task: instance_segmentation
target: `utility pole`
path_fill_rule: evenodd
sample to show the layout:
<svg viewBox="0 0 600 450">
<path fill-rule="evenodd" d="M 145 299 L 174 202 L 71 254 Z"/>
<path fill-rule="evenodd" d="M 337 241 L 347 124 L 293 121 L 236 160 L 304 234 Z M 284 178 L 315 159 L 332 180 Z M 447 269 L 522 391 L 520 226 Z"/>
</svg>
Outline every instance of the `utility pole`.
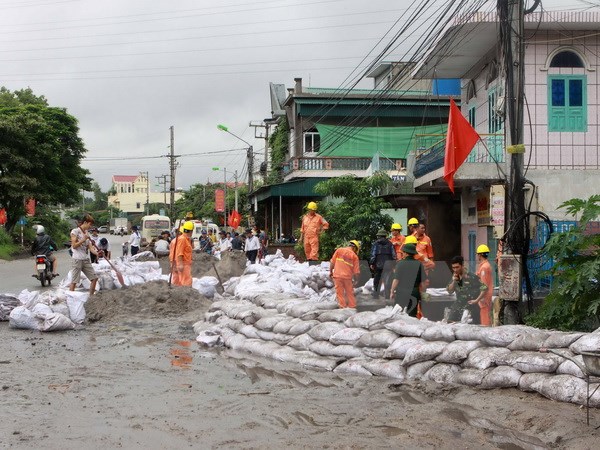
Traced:
<svg viewBox="0 0 600 450">
<path fill-rule="evenodd" d="M 170 219 L 174 220 L 173 214 L 173 210 L 175 198 L 175 175 L 177 164 L 176 158 L 180 155 L 175 155 L 174 150 L 174 126 L 170 126 L 170 153 L 169 157 L 170 177 Z"/>
<path fill-rule="evenodd" d="M 236 169 L 234 174 L 235 180 L 235 211 L 238 212 L 239 212 L 238 207 L 238 172 Z"/>
<path fill-rule="evenodd" d="M 167 204 L 166 193 L 166 185 L 167 181 L 166 181 L 169 176 L 169 175 L 164 174 L 162 175 L 154 177 L 157 179 L 157 183 L 162 186 L 162 191 L 164 195 L 164 201 L 165 209 Z"/>
<path fill-rule="evenodd" d="M 253 182 L 254 162 L 253 147 L 251 144 L 247 150 L 247 154 L 248 176 L 248 192 L 250 198 L 250 195 L 253 191 Z M 252 211 L 252 207 L 251 206 L 250 211 Z"/>
<path fill-rule="evenodd" d="M 506 209 L 505 216 L 507 225 L 511 231 L 505 244 L 505 248 L 514 255 L 520 255 L 521 271 L 526 263 L 526 256 L 525 229 L 528 225 L 528 221 L 524 220 L 525 208 L 523 165 L 525 148 L 523 139 L 524 135 L 524 19 L 525 12 L 524 0 L 505 0 L 499 4 L 499 16 L 501 20 L 501 34 L 505 65 L 506 81 L 505 87 L 506 109 L 509 129 L 507 135 L 507 152 L 510 156 L 510 168 L 506 193 Z M 505 302 L 505 318 L 511 317 L 510 322 L 515 321 L 518 316 L 518 306 L 522 299 L 521 276 L 518 280 L 518 298 Z"/>
<path fill-rule="evenodd" d="M 227 173 L 226 168 L 223 168 L 224 176 L 224 229 L 227 230 Z"/>
</svg>

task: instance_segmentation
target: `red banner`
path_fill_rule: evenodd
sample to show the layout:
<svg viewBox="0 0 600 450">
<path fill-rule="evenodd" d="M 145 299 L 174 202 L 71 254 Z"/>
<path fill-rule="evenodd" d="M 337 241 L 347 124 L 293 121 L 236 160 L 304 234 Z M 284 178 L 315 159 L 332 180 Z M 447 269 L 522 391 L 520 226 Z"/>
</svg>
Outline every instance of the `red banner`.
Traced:
<svg viewBox="0 0 600 450">
<path fill-rule="evenodd" d="M 25 207 L 27 216 L 31 217 L 35 215 L 36 203 L 35 199 L 31 198 L 30 198 L 25 201 Z"/>
<path fill-rule="evenodd" d="M 216 189 L 218 190 L 215 190 L 215 211 L 218 212 L 224 212 L 225 210 L 225 194 L 224 190 L 220 189 Z"/>
<path fill-rule="evenodd" d="M 0 225 L 2 225 L 6 224 L 7 220 L 7 216 L 6 211 L 3 207 L 1 210 L 0 208 Z"/>
</svg>

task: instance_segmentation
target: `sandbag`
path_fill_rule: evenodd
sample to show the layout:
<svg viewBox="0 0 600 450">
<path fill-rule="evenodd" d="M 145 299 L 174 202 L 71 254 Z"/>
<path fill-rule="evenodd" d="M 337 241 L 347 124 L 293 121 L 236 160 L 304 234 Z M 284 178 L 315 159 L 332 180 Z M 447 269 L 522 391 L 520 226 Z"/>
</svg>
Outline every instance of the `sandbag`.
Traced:
<svg viewBox="0 0 600 450">
<path fill-rule="evenodd" d="M 298 323 L 302 322 L 301 319 L 291 318 L 287 316 L 284 316 L 285 318 L 274 325 L 272 331 L 276 333 L 287 334 L 292 327 L 294 325 Z"/>
<path fill-rule="evenodd" d="M 369 332 L 362 328 L 343 328 L 331 336 L 330 342 L 335 345 L 353 345 L 365 334 Z"/>
<path fill-rule="evenodd" d="M 36 318 L 44 320 L 49 314 L 53 314 L 51 307 L 43 303 L 37 303 L 31 309 L 32 313 L 36 316 Z"/>
<path fill-rule="evenodd" d="M 334 373 L 341 374 L 348 374 L 364 376 L 372 376 L 371 372 L 362 366 L 362 360 L 351 360 L 344 362 L 337 366 L 333 371 Z"/>
<path fill-rule="evenodd" d="M 460 366 L 453 364 L 438 363 L 433 366 L 425 373 L 423 378 L 433 381 L 439 384 L 451 384 L 453 380 L 455 374 L 460 371 Z"/>
<path fill-rule="evenodd" d="M 52 312 L 61 314 L 65 316 L 70 318 L 68 305 L 66 303 L 66 299 L 65 302 L 59 301 L 61 302 L 54 303 L 49 305 L 52 311 Z"/>
<path fill-rule="evenodd" d="M 302 334 L 293 338 L 287 345 L 292 348 L 298 350 L 305 351 L 309 349 L 310 344 L 314 343 L 316 341 L 312 337 L 307 334 Z"/>
<path fill-rule="evenodd" d="M 585 378 L 586 374 L 582 371 L 580 367 L 572 361 L 568 360 L 564 360 L 558 367 L 556 371 L 557 374 L 562 374 L 574 376 L 581 378 Z M 575 355 L 571 353 L 570 357 L 571 355 L 575 359 L 585 368 L 582 355 Z"/>
<path fill-rule="evenodd" d="M 256 355 L 272 359 L 273 352 L 281 348 L 282 347 L 274 342 L 269 342 L 263 341 L 259 339 L 247 339 L 241 348 L 246 351 Z"/>
<path fill-rule="evenodd" d="M 223 316 L 224 312 L 220 310 L 217 311 L 209 312 L 204 313 L 204 320 L 211 323 L 216 323 L 216 322 L 218 318 Z"/>
<path fill-rule="evenodd" d="M 480 385 L 485 377 L 492 369 L 488 368 L 483 370 L 475 369 L 463 369 L 455 374 L 453 378 L 454 383 L 472 387 L 476 387 Z"/>
<path fill-rule="evenodd" d="M 312 320 L 308 321 L 301 321 L 297 323 L 289 329 L 288 333 L 295 336 L 300 335 L 306 333 L 311 330 L 315 326 L 321 323 L 317 320 Z"/>
<path fill-rule="evenodd" d="M 200 346 L 209 348 L 221 345 L 223 341 L 219 335 L 208 335 L 203 333 L 199 335 L 198 335 L 196 339 L 197 342 Z"/>
<path fill-rule="evenodd" d="M 342 359 L 334 357 L 325 357 L 319 356 L 311 352 L 300 352 L 299 357 L 298 363 L 303 366 L 308 367 L 316 368 L 328 371 L 333 371 L 338 364 L 343 361 L 343 357 Z"/>
<path fill-rule="evenodd" d="M 472 350 L 462 366 L 468 368 L 473 368 L 481 370 L 497 365 L 498 360 L 510 353 L 509 349 L 497 347 L 482 347 Z"/>
<path fill-rule="evenodd" d="M 236 334 L 232 336 L 224 338 L 224 342 L 225 346 L 234 350 L 239 350 L 243 349 L 244 344 L 247 339 L 244 335 L 240 334 Z"/>
<path fill-rule="evenodd" d="M 388 349 L 384 348 L 378 348 L 362 347 L 361 350 L 364 356 L 368 358 L 377 359 L 384 359 L 386 350 Z"/>
<path fill-rule="evenodd" d="M 542 389 L 542 385 L 544 381 L 554 376 L 549 374 L 541 373 L 524 373 L 521 377 L 519 381 L 519 388 L 526 392 L 537 392 Z"/>
<path fill-rule="evenodd" d="M 59 313 L 55 313 L 51 312 L 45 316 L 43 324 L 41 326 L 41 331 L 58 331 L 71 330 L 75 329 L 76 325 L 72 322 L 70 318 L 64 315 Z"/>
<path fill-rule="evenodd" d="M 351 345 L 334 345 L 329 342 L 325 341 L 316 341 L 309 345 L 308 349 L 318 355 L 323 356 L 331 356 L 340 357 L 345 359 L 349 359 L 363 356 L 361 350 Z"/>
<path fill-rule="evenodd" d="M 455 335 L 453 325 L 445 324 L 436 324 L 425 329 L 420 337 L 429 341 L 440 341 L 451 342 L 455 340 Z"/>
<path fill-rule="evenodd" d="M 460 364 L 466 359 L 473 350 L 482 346 L 483 344 L 479 341 L 458 341 L 458 340 L 449 343 L 444 349 L 442 353 L 435 359 L 438 362 L 453 364 Z"/>
<path fill-rule="evenodd" d="M 482 341 L 481 335 L 485 328 L 476 325 L 464 324 L 454 324 L 454 332 L 456 340 L 467 341 Z"/>
<path fill-rule="evenodd" d="M 394 317 L 371 311 L 366 311 L 357 313 L 350 317 L 344 322 L 347 327 L 357 327 L 364 328 L 370 330 L 384 328 L 385 324 L 393 321 Z"/>
<path fill-rule="evenodd" d="M 406 375 L 408 379 L 422 379 L 428 370 L 436 364 L 435 361 L 424 361 L 422 362 L 416 363 L 406 368 Z"/>
<path fill-rule="evenodd" d="M 506 347 L 514 341 L 519 336 L 524 333 L 522 329 L 511 325 L 506 325 L 497 327 L 487 328 L 481 331 L 480 340 L 485 344 L 489 346 L 502 347 Z"/>
<path fill-rule="evenodd" d="M 250 339 L 258 339 L 260 338 L 257 332 L 257 329 L 252 325 L 245 325 L 238 330 L 239 333 Z"/>
<path fill-rule="evenodd" d="M 407 316 L 400 319 L 396 320 L 385 325 L 385 328 L 396 333 L 401 336 L 410 337 L 421 337 L 424 331 L 431 326 L 432 326 L 432 322 L 426 321 L 420 321 L 417 319 Z"/>
<path fill-rule="evenodd" d="M 282 362 L 297 362 L 299 358 L 297 351 L 287 346 L 285 346 L 273 352 L 273 359 Z"/>
<path fill-rule="evenodd" d="M 274 326 L 282 320 L 286 320 L 287 316 L 282 314 L 278 314 L 276 315 L 262 318 L 257 321 L 254 325 L 257 329 L 265 331 L 273 331 Z"/>
<path fill-rule="evenodd" d="M 424 343 L 415 345 L 408 349 L 403 360 L 403 366 L 409 366 L 417 363 L 434 359 L 439 356 L 447 345 L 447 343 L 442 341 L 437 341 L 429 342 L 425 341 Z"/>
<path fill-rule="evenodd" d="M 384 357 L 389 359 L 393 358 L 398 359 L 403 359 L 409 349 L 416 345 L 420 345 L 428 341 L 415 337 L 400 337 L 393 342 L 386 350 L 384 354 Z"/>
<path fill-rule="evenodd" d="M 23 305 L 29 309 L 33 308 L 36 303 L 38 303 L 38 299 L 40 294 L 39 291 L 31 291 L 24 289 L 18 294 L 18 298 L 22 305 Z"/>
<path fill-rule="evenodd" d="M 566 402 L 570 402 L 578 404 L 585 404 L 587 395 L 587 383 L 582 379 L 568 375 L 556 375 L 547 378 L 540 383 L 534 385 L 537 392 L 546 397 L 557 401 Z"/>
<path fill-rule="evenodd" d="M 24 306 L 18 306 L 12 310 L 9 316 L 9 325 L 11 328 L 22 329 L 40 330 L 42 321 L 36 317 L 32 311 L 28 309 Z"/>
<path fill-rule="evenodd" d="M 357 313 L 353 309 L 347 308 L 339 309 L 321 312 L 316 319 L 322 322 L 328 322 L 333 321 L 342 323 L 346 321 L 348 318 Z"/>
<path fill-rule="evenodd" d="M 66 291 L 66 302 L 69 309 L 69 316 L 72 321 L 77 324 L 82 324 L 85 320 L 86 315 L 84 305 L 89 297 L 89 292 Z"/>
<path fill-rule="evenodd" d="M 554 373 L 561 361 L 558 356 L 551 354 L 546 354 L 531 352 L 522 352 L 516 351 L 509 354 L 502 356 L 503 363 L 525 373 Z"/>
<path fill-rule="evenodd" d="M 386 329 L 376 330 L 370 331 L 362 335 L 354 345 L 358 347 L 381 348 L 387 349 L 399 336 L 395 333 Z"/>
<path fill-rule="evenodd" d="M 0 294 L 0 321 L 8 321 L 9 319 L 10 312 L 15 308 L 22 305 L 21 301 L 17 297 L 7 294 Z"/>
<path fill-rule="evenodd" d="M 295 336 L 286 334 L 278 333 L 272 333 L 272 341 L 280 345 L 286 345 L 292 340 L 296 337 Z"/>
<path fill-rule="evenodd" d="M 483 379 L 479 387 L 486 389 L 501 388 L 517 387 L 522 374 L 519 370 L 509 366 L 497 366 L 499 367 L 492 368 Z"/>
<path fill-rule="evenodd" d="M 577 340 L 569 346 L 569 350 L 574 353 L 579 354 L 583 351 L 600 351 L 600 333 L 592 333 L 583 336 Z"/>
<path fill-rule="evenodd" d="M 578 333 L 564 332 L 552 331 L 546 340 L 543 344 L 543 347 L 548 348 L 553 348 L 558 349 L 567 348 L 585 334 L 583 333 Z"/>
<path fill-rule="evenodd" d="M 550 334 L 549 332 L 541 331 L 537 331 L 529 333 L 524 333 L 519 336 L 512 342 L 508 345 L 508 349 L 515 351 L 539 351 L 539 349 L 543 347 L 546 341 Z"/>
<path fill-rule="evenodd" d="M 390 360 L 380 359 L 370 360 L 366 359 L 360 364 L 372 374 L 378 376 L 382 376 L 402 381 L 406 378 L 406 368 L 402 366 L 400 360 Z"/>
<path fill-rule="evenodd" d="M 337 322 L 326 322 L 320 323 L 317 320 L 318 324 L 311 328 L 308 332 L 309 335 L 316 340 L 328 341 L 334 334 L 341 330 L 345 328 L 344 324 Z"/>
</svg>

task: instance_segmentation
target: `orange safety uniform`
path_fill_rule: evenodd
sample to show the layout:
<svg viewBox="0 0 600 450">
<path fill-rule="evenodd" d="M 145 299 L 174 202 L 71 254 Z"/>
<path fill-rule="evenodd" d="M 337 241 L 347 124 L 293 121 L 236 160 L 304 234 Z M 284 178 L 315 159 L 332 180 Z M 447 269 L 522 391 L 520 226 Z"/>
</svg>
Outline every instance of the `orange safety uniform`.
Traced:
<svg viewBox="0 0 600 450">
<path fill-rule="evenodd" d="M 320 214 L 316 213 L 312 215 L 308 213 L 303 216 L 301 226 L 301 232 L 303 236 L 303 242 L 305 255 L 307 260 L 318 260 L 319 242 L 319 236 L 322 231 L 329 229 L 329 224 Z"/>
<path fill-rule="evenodd" d="M 406 237 L 400 233 L 399 232 L 397 236 L 393 236 L 389 239 L 392 243 L 394 247 L 396 254 L 396 260 L 400 260 L 403 259 L 403 254 L 401 250 L 401 249 L 404 244 Z"/>
<path fill-rule="evenodd" d="M 192 264 L 192 245 L 190 240 L 186 235 L 182 234 L 177 237 L 175 241 L 170 244 L 170 259 L 172 267 L 172 284 L 178 286 L 192 286 L 192 276 L 191 272 Z M 180 256 L 183 260 L 183 270 L 179 271 L 178 266 Z"/>
<path fill-rule="evenodd" d="M 420 237 L 415 233 L 414 235 L 417 239 L 416 249 L 418 253 L 414 258 L 422 262 L 426 270 L 429 270 L 435 267 L 433 249 L 431 239 L 425 233 Z M 430 261 L 425 261 L 426 257 Z"/>
<path fill-rule="evenodd" d="M 353 280 L 353 276 L 360 274 L 359 260 L 357 255 L 351 247 L 344 247 L 336 249 L 330 261 L 330 271 L 333 272 L 333 278 L 335 286 L 338 303 L 341 308 L 347 307 L 352 308 L 356 308 L 356 301 L 354 293 Z"/>
<path fill-rule="evenodd" d="M 485 258 L 478 266 L 476 274 L 479 277 L 481 282 L 487 286 L 484 296 L 479 302 L 480 312 L 480 319 L 481 325 L 487 326 L 491 325 L 490 313 L 491 311 L 493 291 L 493 284 L 492 269 L 491 264 Z"/>
</svg>

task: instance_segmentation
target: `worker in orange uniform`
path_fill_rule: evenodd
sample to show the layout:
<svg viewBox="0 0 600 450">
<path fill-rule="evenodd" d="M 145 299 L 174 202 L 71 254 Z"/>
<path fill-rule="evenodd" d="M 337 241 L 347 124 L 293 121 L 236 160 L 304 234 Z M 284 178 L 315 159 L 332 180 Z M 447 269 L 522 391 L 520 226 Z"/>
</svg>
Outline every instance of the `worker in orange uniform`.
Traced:
<svg viewBox="0 0 600 450">
<path fill-rule="evenodd" d="M 300 239 L 303 240 L 304 250 L 307 261 L 318 261 L 319 243 L 319 237 L 321 233 L 329 228 L 329 224 L 321 215 L 317 213 L 317 204 L 314 202 L 309 202 L 307 205 L 308 212 L 302 218 Z"/>
<path fill-rule="evenodd" d="M 354 293 L 354 286 L 358 279 L 360 273 L 359 260 L 357 255 L 360 249 L 360 243 L 355 240 L 350 240 L 348 247 L 340 247 L 335 251 L 330 261 L 330 277 L 333 278 L 338 302 L 340 308 L 356 308 L 356 301 Z"/>
<path fill-rule="evenodd" d="M 409 219 L 407 224 L 408 226 L 408 231 L 407 235 L 414 235 L 419 225 L 419 221 L 417 218 L 413 217 Z"/>
<path fill-rule="evenodd" d="M 402 226 L 398 223 L 394 223 L 391 227 L 391 231 L 392 237 L 389 239 L 394 247 L 396 255 L 396 260 L 403 259 L 403 254 L 401 249 L 404 244 L 405 240 L 405 236 L 401 234 Z"/>
<path fill-rule="evenodd" d="M 181 233 L 170 246 L 170 256 L 172 276 L 172 284 L 178 286 L 192 286 L 192 276 L 191 272 L 192 264 L 192 247 L 191 238 L 194 225 L 192 221 L 186 221 L 180 228 Z"/>
<path fill-rule="evenodd" d="M 493 289 L 493 282 L 492 267 L 488 260 L 490 250 L 488 246 L 484 244 L 480 244 L 477 248 L 478 267 L 476 273 L 480 280 L 486 287 L 485 293 L 482 298 L 478 300 L 474 300 L 468 303 L 478 303 L 480 310 L 480 321 L 483 326 L 491 326 L 491 320 L 490 316 L 492 303 Z"/>
<path fill-rule="evenodd" d="M 425 233 L 425 223 L 420 222 L 416 228 L 414 235 L 417 239 L 417 243 L 416 248 L 418 253 L 415 259 L 420 260 L 427 271 L 431 270 L 435 267 L 433 250 L 432 245 L 431 239 Z"/>
</svg>

